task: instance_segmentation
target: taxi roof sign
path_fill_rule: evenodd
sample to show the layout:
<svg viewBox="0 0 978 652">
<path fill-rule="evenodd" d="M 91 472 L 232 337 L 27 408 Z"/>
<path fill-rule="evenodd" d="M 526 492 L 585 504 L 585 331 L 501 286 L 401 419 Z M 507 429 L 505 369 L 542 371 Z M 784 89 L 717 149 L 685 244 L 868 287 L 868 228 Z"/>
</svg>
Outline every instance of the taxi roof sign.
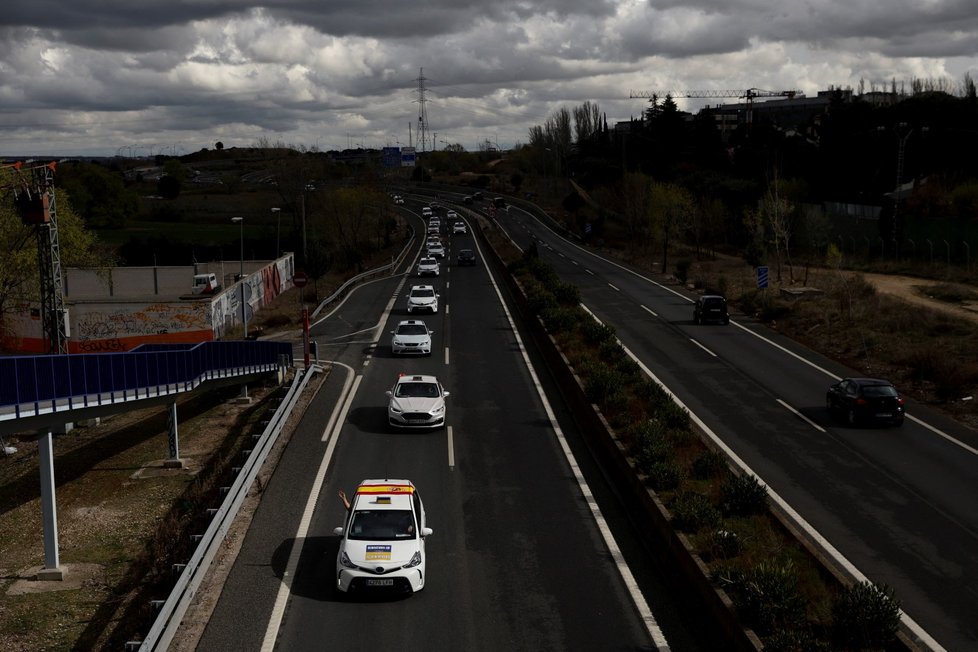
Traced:
<svg viewBox="0 0 978 652">
<path fill-rule="evenodd" d="M 415 490 L 414 486 L 410 484 L 361 484 L 357 489 L 357 494 L 412 494 Z"/>
</svg>

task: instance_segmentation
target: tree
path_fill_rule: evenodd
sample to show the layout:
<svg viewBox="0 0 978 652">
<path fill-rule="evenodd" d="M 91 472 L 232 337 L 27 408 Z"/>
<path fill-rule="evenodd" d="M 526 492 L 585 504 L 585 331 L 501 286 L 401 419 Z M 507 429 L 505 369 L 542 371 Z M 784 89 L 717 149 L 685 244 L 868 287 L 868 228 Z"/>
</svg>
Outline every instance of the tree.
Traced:
<svg viewBox="0 0 978 652">
<path fill-rule="evenodd" d="M 215 148 L 217 151 L 221 151 L 225 148 L 223 142 L 219 141 L 215 143 Z"/>
<path fill-rule="evenodd" d="M 23 224 L 21 216 L 14 204 L 13 188 L 20 187 L 8 174 L 0 178 L 0 244 L 5 254 L 0 260 L 0 328 L 2 328 L 4 314 L 16 303 L 36 304 L 40 299 L 40 271 L 34 226 Z M 100 248 L 93 232 L 86 230 L 84 221 L 71 207 L 67 194 L 60 189 L 55 190 L 56 215 L 58 228 L 60 260 L 63 266 L 86 267 L 108 267 L 115 262 Z"/>
<path fill-rule="evenodd" d="M 57 174 L 57 185 L 65 191 L 72 207 L 84 220 L 87 227 L 94 229 L 121 229 L 140 213 L 140 198 L 134 190 L 127 188 L 121 175 L 95 163 L 72 162 L 58 167 Z"/>
<path fill-rule="evenodd" d="M 694 199 L 687 189 L 675 184 L 656 182 L 652 185 L 653 220 L 658 222 L 662 237 L 662 273 L 667 273 L 669 244 L 674 234 L 683 230 L 688 224 L 695 210 Z"/>
</svg>

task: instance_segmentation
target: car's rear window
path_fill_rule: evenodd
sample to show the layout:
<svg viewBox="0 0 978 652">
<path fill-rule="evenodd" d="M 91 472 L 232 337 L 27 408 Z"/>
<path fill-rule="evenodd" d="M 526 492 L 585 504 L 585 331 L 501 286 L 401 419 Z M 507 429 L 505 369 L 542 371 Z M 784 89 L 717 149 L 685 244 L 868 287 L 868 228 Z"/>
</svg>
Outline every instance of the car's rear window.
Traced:
<svg viewBox="0 0 978 652">
<path fill-rule="evenodd" d="M 899 395 L 894 387 L 885 385 L 870 385 L 868 386 L 864 386 L 862 390 L 864 396 L 869 397 L 894 397 Z"/>
</svg>

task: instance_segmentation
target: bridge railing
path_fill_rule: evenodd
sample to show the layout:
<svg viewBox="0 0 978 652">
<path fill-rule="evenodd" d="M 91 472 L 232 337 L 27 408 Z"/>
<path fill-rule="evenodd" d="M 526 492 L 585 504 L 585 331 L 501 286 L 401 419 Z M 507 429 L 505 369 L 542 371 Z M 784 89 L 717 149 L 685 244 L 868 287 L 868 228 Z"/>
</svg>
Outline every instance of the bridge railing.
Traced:
<svg viewBox="0 0 978 652">
<path fill-rule="evenodd" d="M 0 357 L 0 421 L 10 420 L 189 391 L 207 380 L 274 371 L 282 365 L 292 365 L 292 348 L 290 343 L 258 341 L 216 341 L 196 344 L 163 344 L 145 345 L 128 352 L 114 353 Z"/>
</svg>

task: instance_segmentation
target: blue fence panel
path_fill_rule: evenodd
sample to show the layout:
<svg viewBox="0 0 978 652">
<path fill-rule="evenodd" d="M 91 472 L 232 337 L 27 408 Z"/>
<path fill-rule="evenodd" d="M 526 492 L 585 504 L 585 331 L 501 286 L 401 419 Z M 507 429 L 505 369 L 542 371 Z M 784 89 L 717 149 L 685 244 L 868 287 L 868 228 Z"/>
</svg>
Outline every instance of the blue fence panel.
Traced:
<svg viewBox="0 0 978 652">
<path fill-rule="evenodd" d="M 194 344 L 144 345 L 130 352 L 116 353 L 0 357 L 0 407 L 35 404 L 43 410 L 53 406 L 56 400 L 72 399 L 72 407 L 81 407 L 94 401 L 115 400 L 156 395 L 160 390 L 179 391 L 189 389 L 210 374 L 233 375 L 275 367 L 284 356 L 288 365 L 292 364 L 292 345 L 284 342 L 247 341 L 229 341 Z"/>
</svg>

